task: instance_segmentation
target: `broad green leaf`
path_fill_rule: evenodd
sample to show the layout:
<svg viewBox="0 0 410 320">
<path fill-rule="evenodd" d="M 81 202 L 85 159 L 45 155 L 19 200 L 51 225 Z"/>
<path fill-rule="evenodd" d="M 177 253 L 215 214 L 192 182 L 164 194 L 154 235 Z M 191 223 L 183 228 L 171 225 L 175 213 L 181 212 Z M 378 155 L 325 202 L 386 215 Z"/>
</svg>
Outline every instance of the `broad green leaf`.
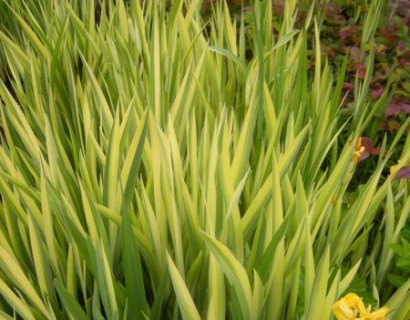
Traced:
<svg viewBox="0 0 410 320">
<path fill-rule="evenodd" d="M 222 55 L 228 58 L 237 64 L 243 74 L 247 73 L 246 72 L 246 67 L 243 63 L 243 62 L 239 60 L 239 58 L 230 51 L 226 49 L 218 47 L 213 46 L 209 46 L 206 48 L 210 51 L 212 51 Z"/>
<path fill-rule="evenodd" d="M 76 299 L 72 295 L 57 278 L 54 281 L 54 285 L 62 302 L 63 302 L 64 308 L 69 315 L 74 319 L 83 320 L 87 320 L 88 318 L 87 314 L 85 312 Z"/>
<path fill-rule="evenodd" d="M 406 298 L 407 300 L 408 298 L 410 286 L 410 279 L 408 279 L 390 298 L 385 305 L 393 312 L 389 315 L 393 316 L 394 315 L 394 311 L 402 305 Z"/>
<path fill-rule="evenodd" d="M 49 315 L 48 309 L 41 298 L 38 294 L 30 281 L 24 273 L 19 264 L 15 260 L 13 256 L 11 255 L 0 245 L 0 267 L 4 273 L 9 275 L 15 285 L 39 311 L 46 319 Z M 9 286 L 5 286 L 6 289 Z M 28 310 L 23 310 L 26 312 Z M 12 296 L 10 293 L 9 291 L 10 296 Z"/>
<path fill-rule="evenodd" d="M 0 276 L 0 292 L 2 296 L 16 311 L 19 314 L 25 319 L 31 320 L 35 320 L 36 318 L 25 301 L 14 292 L 9 287 L 3 280 Z"/>
<path fill-rule="evenodd" d="M 173 285 L 176 295 L 183 319 L 188 320 L 200 320 L 201 318 L 199 313 L 195 306 L 195 304 L 189 291 L 183 279 L 174 263 L 167 252 L 167 258 L 168 268 Z"/>
<path fill-rule="evenodd" d="M 276 251 L 279 243 L 283 238 L 285 234 L 290 220 L 290 216 L 286 216 L 279 228 L 273 236 L 263 255 L 260 260 L 260 262 L 256 265 L 256 269 L 261 279 L 265 283 L 270 276 L 270 273 L 274 264 L 274 259 Z"/>
<path fill-rule="evenodd" d="M 123 188 L 123 195 L 122 212 L 127 211 L 130 205 L 131 205 L 132 195 L 134 192 L 135 186 L 138 179 L 138 170 L 139 166 L 142 156 L 143 149 L 148 126 L 148 115 L 149 111 L 146 111 L 145 115 L 144 115 L 139 124 L 137 131 L 134 136 L 129 147 L 127 155 L 124 161 L 123 168 L 121 172 L 121 181 Z"/>
<path fill-rule="evenodd" d="M 217 240 L 204 233 L 204 239 L 210 251 L 215 257 L 218 264 L 228 279 L 228 280 L 233 287 L 237 296 L 240 307 L 245 319 L 250 319 L 252 312 L 252 291 L 248 276 L 247 275 L 245 270 L 241 264 L 234 256 L 231 251 Z"/>
<path fill-rule="evenodd" d="M 339 297 L 343 294 L 344 294 L 347 289 L 354 278 L 361 264 L 361 261 L 358 261 L 349 271 L 340 282 L 340 286 L 339 287 L 337 296 Z"/>
<path fill-rule="evenodd" d="M 137 247 L 135 243 L 136 240 L 132 231 L 132 222 L 130 216 L 130 212 L 124 208 L 122 212 L 122 247 L 123 263 L 125 282 L 129 304 L 128 319 L 131 319 L 137 317 L 141 317 L 143 313 L 147 310 L 147 302 L 145 298 L 146 296 L 144 285 L 144 276 L 142 271 L 140 255 Z"/>
<path fill-rule="evenodd" d="M 225 319 L 226 315 L 226 301 L 224 293 L 225 291 L 225 283 L 222 270 L 218 266 L 218 265 L 214 256 L 210 256 L 209 261 L 209 302 L 207 312 L 207 319 L 211 320 L 216 319 Z"/>
<path fill-rule="evenodd" d="M 326 300 L 327 287 L 329 274 L 330 251 L 328 246 L 319 263 L 315 276 L 315 280 L 310 295 L 309 305 L 305 307 L 307 307 L 307 319 L 312 319 L 321 313 L 327 319 L 331 314 L 323 314 L 323 305 L 325 304 Z M 327 311 L 330 313 L 330 307 Z"/>
<path fill-rule="evenodd" d="M 264 291 L 264 286 L 261 279 L 258 274 L 256 270 L 254 270 L 254 283 L 253 287 L 252 304 L 252 315 L 258 320 L 261 316 L 265 302 Z"/>
<path fill-rule="evenodd" d="M 118 187 L 117 183 L 118 179 L 120 163 L 120 143 L 119 120 L 119 114 L 116 112 L 113 125 L 111 129 L 111 133 L 108 147 L 104 172 L 103 200 L 103 205 L 117 209 L 118 209 L 117 200 L 118 202 Z"/>
</svg>

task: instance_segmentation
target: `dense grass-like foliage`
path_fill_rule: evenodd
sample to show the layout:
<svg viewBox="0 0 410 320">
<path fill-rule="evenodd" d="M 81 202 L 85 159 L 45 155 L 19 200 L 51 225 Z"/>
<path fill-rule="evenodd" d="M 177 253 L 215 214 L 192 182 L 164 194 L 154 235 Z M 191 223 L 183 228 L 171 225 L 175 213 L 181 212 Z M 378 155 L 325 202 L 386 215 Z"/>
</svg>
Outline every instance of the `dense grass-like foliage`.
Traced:
<svg viewBox="0 0 410 320">
<path fill-rule="evenodd" d="M 409 121 L 405 121 L 391 137 L 382 139 L 371 173 L 365 179 L 353 180 L 366 150 L 363 134 L 388 108 L 387 93 L 376 99 L 369 99 L 375 52 L 374 40 L 379 18 L 387 8 L 383 0 L 366 1 L 361 43 L 369 51 L 362 63 L 366 73 L 356 74 L 349 103 L 349 116 L 341 106 L 349 60 L 347 56 L 331 66 L 321 52 L 322 20 L 313 1 L 302 1 L 307 9 L 303 22 L 296 23 L 298 1 L 286 0 L 280 20 L 274 19 L 273 1 L 254 1 L 231 14 L 228 4 L 217 0 L 207 10 L 199 0 L 154 1 L 103 1 L 96 14 L 94 2 L 74 0 L 12 1 L 0 0 L 0 198 L 0 316 L 7 319 L 332 319 L 332 305 L 348 292 L 355 292 L 374 308 L 389 307 L 388 319 L 406 320 L 410 313 L 410 280 L 393 277 L 398 263 L 394 253 L 401 250 L 400 234 L 408 218 L 410 207 L 408 182 L 395 176 L 410 163 L 410 141 L 405 134 Z M 393 154 L 398 161 L 393 168 L 389 162 Z"/>
</svg>

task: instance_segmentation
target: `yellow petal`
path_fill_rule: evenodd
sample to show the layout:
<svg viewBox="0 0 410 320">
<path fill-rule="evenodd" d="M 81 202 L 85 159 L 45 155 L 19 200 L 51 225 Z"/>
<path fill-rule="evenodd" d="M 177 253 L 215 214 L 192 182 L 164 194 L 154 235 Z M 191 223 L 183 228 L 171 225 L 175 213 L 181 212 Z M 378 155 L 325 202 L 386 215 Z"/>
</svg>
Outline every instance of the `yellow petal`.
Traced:
<svg viewBox="0 0 410 320">
<path fill-rule="evenodd" d="M 363 138 L 359 137 L 356 142 L 356 151 L 360 150 L 360 149 L 362 146 L 362 139 Z"/>
<path fill-rule="evenodd" d="M 342 320 L 355 319 L 358 314 L 366 316 L 368 313 L 366 309 L 363 304 L 362 299 L 354 293 L 349 293 L 341 299 L 335 303 L 332 309 L 334 313 L 338 320 Z"/>
<path fill-rule="evenodd" d="M 356 165 L 359 162 L 362 155 L 365 150 L 365 148 L 362 144 L 362 139 L 360 136 L 356 141 L 355 150 L 353 154 L 353 161 Z"/>
<path fill-rule="evenodd" d="M 366 313 L 366 309 L 363 303 L 361 298 L 357 295 L 353 293 L 350 293 L 346 295 L 342 300 L 346 302 L 349 306 L 358 310 L 362 313 Z"/>
<path fill-rule="evenodd" d="M 398 164 L 396 165 L 394 165 L 390 167 L 390 175 L 393 177 L 395 177 L 397 172 L 400 170 L 401 166 Z"/>
<path fill-rule="evenodd" d="M 371 313 L 368 317 L 369 320 L 385 320 L 388 312 L 389 311 L 387 307 L 383 307 Z"/>
<path fill-rule="evenodd" d="M 348 306 L 345 302 L 341 301 L 337 302 L 336 302 L 332 308 L 334 314 L 338 320 L 345 320 L 356 319 L 356 312 Z"/>
</svg>

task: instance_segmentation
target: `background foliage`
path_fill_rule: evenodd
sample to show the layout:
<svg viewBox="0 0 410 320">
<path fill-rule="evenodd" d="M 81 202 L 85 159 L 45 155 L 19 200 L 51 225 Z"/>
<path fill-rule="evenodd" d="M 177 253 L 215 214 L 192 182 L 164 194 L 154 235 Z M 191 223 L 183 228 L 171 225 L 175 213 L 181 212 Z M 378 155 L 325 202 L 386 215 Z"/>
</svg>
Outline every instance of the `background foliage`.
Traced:
<svg viewBox="0 0 410 320">
<path fill-rule="evenodd" d="M 333 303 L 346 293 L 354 290 L 375 308 L 387 304 L 391 319 L 409 319 L 410 301 L 406 250 L 410 204 L 406 174 L 410 157 L 410 142 L 407 136 L 405 74 L 377 79 L 381 59 L 379 31 L 388 8 L 384 0 L 339 3 L 293 1 L 253 1 L 247 6 L 223 2 L 203 3 L 195 0 L 106 2 L 97 7 L 91 2 L 73 0 L 28 2 L 0 0 L 0 111 L 1 140 L 0 149 L 0 314 L 6 319 L 165 319 L 258 319 L 329 319 Z M 401 63 L 405 49 L 398 48 L 386 59 L 394 66 Z M 395 130 L 377 130 L 397 116 Z M 332 48 L 330 33 L 337 36 L 343 45 Z M 393 111 L 398 99 L 402 99 L 399 112 Z M 334 32 L 339 19 L 342 29 Z M 383 93 L 371 94 L 383 86 Z M 378 146 L 368 144 L 367 136 Z"/>
</svg>

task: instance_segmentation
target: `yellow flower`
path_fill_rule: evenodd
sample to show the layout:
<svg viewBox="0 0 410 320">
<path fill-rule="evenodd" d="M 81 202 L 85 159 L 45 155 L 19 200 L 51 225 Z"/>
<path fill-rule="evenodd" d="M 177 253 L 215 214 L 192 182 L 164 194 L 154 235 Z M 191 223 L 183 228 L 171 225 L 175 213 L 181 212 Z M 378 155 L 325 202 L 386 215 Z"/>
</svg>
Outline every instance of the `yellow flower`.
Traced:
<svg viewBox="0 0 410 320">
<path fill-rule="evenodd" d="M 354 293 L 350 293 L 335 303 L 332 309 L 335 315 L 338 320 L 344 320 L 357 319 L 357 316 L 361 314 L 366 313 L 367 311 L 363 304 L 362 299 Z"/>
<path fill-rule="evenodd" d="M 352 320 L 356 319 L 359 320 L 385 320 L 388 312 L 388 308 L 386 307 L 381 308 L 371 313 L 371 308 L 370 306 L 366 309 L 361 298 L 354 293 L 350 293 L 335 303 L 332 309 L 335 315 L 338 320 Z"/>
<path fill-rule="evenodd" d="M 353 162 L 356 164 L 360 161 L 362 156 L 365 151 L 365 146 L 362 145 L 362 139 L 360 136 L 357 140 L 355 148 L 355 151 L 353 155 Z"/>
<path fill-rule="evenodd" d="M 385 320 L 388 312 L 388 308 L 387 307 L 383 307 L 375 311 L 368 315 L 365 319 L 368 320 Z"/>
<path fill-rule="evenodd" d="M 390 167 L 390 175 L 393 177 L 395 177 L 398 171 L 404 166 L 404 162 L 400 159 L 397 164 Z"/>
</svg>

